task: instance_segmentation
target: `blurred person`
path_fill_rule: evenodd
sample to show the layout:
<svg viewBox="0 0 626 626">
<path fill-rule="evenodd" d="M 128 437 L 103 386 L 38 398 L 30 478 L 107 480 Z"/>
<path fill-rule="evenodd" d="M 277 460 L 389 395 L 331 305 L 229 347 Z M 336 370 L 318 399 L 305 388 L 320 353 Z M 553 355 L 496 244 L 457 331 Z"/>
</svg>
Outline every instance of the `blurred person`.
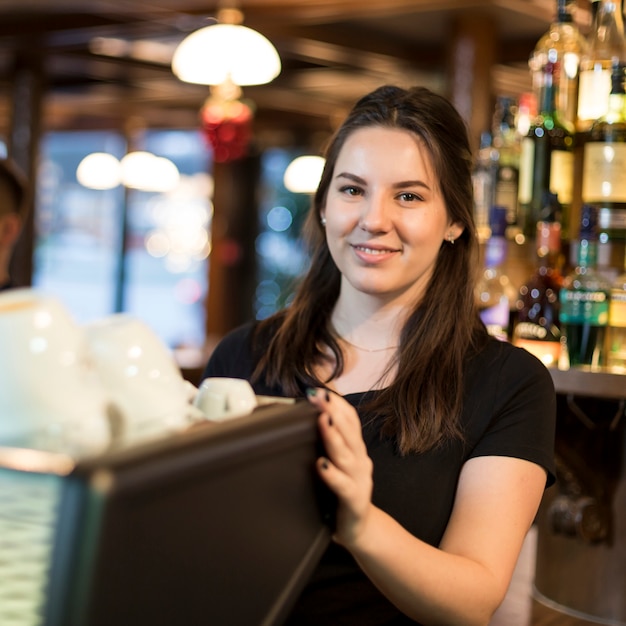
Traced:
<svg viewBox="0 0 626 626">
<path fill-rule="evenodd" d="M 529 352 L 490 337 L 479 318 L 473 294 L 478 260 L 471 182 L 472 158 L 465 123 L 449 101 L 427 89 L 384 86 L 359 99 L 328 145 L 325 168 L 305 226 L 312 260 L 291 305 L 265 321 L 248 323 L 226 335 L 209 358 L 203 377 L 236 377 L 250 380 L 257 394 L 306 398 L 321 411 L 318 424 L 326 454 L 317 460 L 318 474 L 338 498 L 334 538 L 286 623 L 294 626 L 411 624 L 486 625 L 504 598 L 525 537 L 532 524 L 546 486 L 554 481 L 555 390 L 548 370 Z"/>
<path fill-rule="evenodd" d="M 9 271 L 10 263 L 14 248 L 22 229 L 24 220 L 25 202 L 25 192 L 26 184 L 22 174 L 13 161 L 9 159 L 0 159 L 0 291 L 14 287 Z"/>
</svg>

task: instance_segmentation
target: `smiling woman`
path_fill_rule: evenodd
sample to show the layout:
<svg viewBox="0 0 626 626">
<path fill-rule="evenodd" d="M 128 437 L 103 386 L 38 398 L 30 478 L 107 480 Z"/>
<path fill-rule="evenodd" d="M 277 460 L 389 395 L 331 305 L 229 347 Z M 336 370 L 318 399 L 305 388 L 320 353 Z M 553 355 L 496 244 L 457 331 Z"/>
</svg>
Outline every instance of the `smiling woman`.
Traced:
<svg viewBox="0 0 626 626">
<path fill-rule="evenodd" d="M 328 245 L 334 261 L 342 275 L 341 294 L 337 309 L 342 309 L 344 299 L 357 298 L 360 292 L 378 296 L 385 306 L 398 308 L 410 305 L 421 298 L 432 274 L 442 242 L 447 238 L 457 239 L 463 230 L 461 223 L 451 224 L 425 145 L 403 130 L 381 127 L 367 127 L 354 132 L 346 141 L 335 166 L 337 172 L 329 188 L 325 206 L 321 213 L 325 220 Z M 335 324 L 340 335 L 357 343 L 371 341 L 369 337 L 350 337 Z"/>
<path fill-rule="evenodd" d="M 387 85 L 360 99 L 332 139 L 306 226 L 312 261 L 290 306 L 261 322 L 240 327 L 222 340 L 213 353 L 203 374 L 248 379 L 258 395 L 305 397 L 320 411 L 318 426 L 326 451 L 317 461 L 317 471 L 339 500 L 334 540 L 286 623 L 300 626 L 326 624 L 487 624 L 504 596 L 526 533 L 534 518 L 546 484 L 554 480 L 553 452 L 555 397 L 551 376 L 529 352 L 490 338 L 479 317 L 473 296 L 477 246 L 473 214 L 470 149 L 464 122 L 447 100 L 424 88 L 403 89 Z"/>
</svg>

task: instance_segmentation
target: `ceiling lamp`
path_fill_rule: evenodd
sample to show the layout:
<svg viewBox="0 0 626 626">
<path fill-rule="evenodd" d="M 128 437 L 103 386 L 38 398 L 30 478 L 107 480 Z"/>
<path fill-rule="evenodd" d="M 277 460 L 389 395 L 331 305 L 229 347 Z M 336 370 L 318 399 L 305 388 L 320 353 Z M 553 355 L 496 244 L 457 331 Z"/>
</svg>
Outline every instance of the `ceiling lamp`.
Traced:
<svg viewBox="0 0 626 626">
<path fill-rule="evenodd" d="M 243 15 L 239 9 L 222 6 L 217 15 L 218 23 L 197 30 L 184 39 L 176 49 L 172 59 L 172 71 L 183 82 L 210 85 L 210 94 L 200 109 L 200 122 L 205 138 L 213 150 L 213 159 L 217 162 L 228 162 L 245 156 L 252 133 L 251 129 L 254 107 L 248 102 L 241 100 L 241 86 L 263 84 L 272 81 L 281 72 L 281 61 L 276 49 L 263 35 L 242 25 Z"/>
<path fill-rule="evenodd" d="M 77 168 L 76 175 L 78 182 L 82 185 L 90 189 L 99 190 L 108 190 L 117 187 L 121 182 L 121 170 L 119 160 L 112 154 L 100 152 L 96 152 L 88 155 L 82 159 Z"/>
<path fill-rule="evenodd" d="M 88 155 L 79 163 L 76 173 L 78 182 L 89 189 L 104 190 L 112 189 L 122 184 L 126 187 L 142 191 L 157 193 L 162 193 L 171 191 L 179 186 L 180 176 L 178 169 L 174 163 L 168 159 L 143 151 L 137 151 L 126 154 L 120 161 L 113 155 L 106 153 L 92 153 Z"/>
<path fill-rule="evenodd" d="M 218 23 L 199 29 L 185 38 L 176 49 L 172 61 L 172 71 L 180 80 L 190 83 L 209 85 L 219 85 L 226 82 L 231 82 L 238 86 L 265 84 L 271 81 L 278 76 L 281 70 L 281 61 L 276 49 L 269 40 L 256 31 L 242 25 L 243 17 L 241 11 L 231 8 L 224 8 L 219 11 L 217 17 Z"/>
<path fill-rule="evenodd" d="M 284 185 L 290 191 L 296 193 L 313 193 L 317 190 L 326 160 L 322 156 L 309 155 L 305 155 L 295 158 L 288 166 L 284 175 Z"/>
<path fill-rule="evenodd" d="M 122 183 L 129 188 L 150 192 L 170 192 L 178 186 L 180 178 L 178 169 L 172 161 L 163 157 L 159 157 L 147 151 L 135 151 L 126 154 L 120 161 L 122 173 Z"/>
</svg>

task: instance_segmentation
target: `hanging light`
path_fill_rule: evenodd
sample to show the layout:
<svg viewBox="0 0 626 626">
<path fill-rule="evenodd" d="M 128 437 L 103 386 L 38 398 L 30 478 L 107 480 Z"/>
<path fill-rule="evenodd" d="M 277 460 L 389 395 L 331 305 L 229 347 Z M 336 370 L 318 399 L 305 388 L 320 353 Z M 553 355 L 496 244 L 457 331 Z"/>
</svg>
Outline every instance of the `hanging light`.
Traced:
<svg viewBox="0 0 626 626">
<path fill-rule="evenodd" d="M 114 156 L 108 153 L 96 152 L 88 155 L 80 162 L 76 172 L 77 179 L 80 184 L 90 189 L 99 190 L 108 190 L 117 187 L 121 182 L 121 178 L 122 174 L 119 160 Z"/>
<path fill-rule="evenodd" d="M 167 192 L 176 188 L 180 180 L 179 171 L 173 162 L 163 157 L 159 157 L 149 152 L 143 151 L 135 151 L 126 154 L 121 160 L 122 182 L 126 187 L 149 192 Z"/>
<path fill-rule="evenodd" d="M 180 175 L 178 169 L 174 163 L 168 159 L 143 151 L 135 151 L 127 154 L 120 160 L 108 153 L 92 153 L 88 155 L 79 163 L 76 173 L 78 182 L 88 188 L 98 190 L 112 189 L 122 184 L 126 187 L 149 192 L 170 192 L 178 186 L 180 179 Z"/>
<path fill-rule="evenodd" d="M 305 155 L 296 158 L 290 163 L 285 171 L 284 178 L 284 184 L 287 189 L 295 193 L 314 193 L 318 187 L 325 163 L 325 159 L 321 156 L 309 155 Z"/>
<path fill-rule="evenodd" d="M 272 81 L 281 72 L 281 61 L 276 49 L 263 35 L 242 25 L 243 15 L 238 9 L 230 7 L 218 10 L 218 23 L 197 30 L 184 39 L 175 51 L 172 60 L 172 71 L 183 82 L 210 85 L 210 94 L 200 109 L 200 122 L 205 138 L 213 150 L 213 157 L 216 162 L 228 162 L 245 156 L 252 134 L 252 123 L 254 108 L 251 103 L 241 99 L 241 86 L 262 84 Z"/>
<path fill-rule="evenodd" d="M 196 84 L 219 85 L 228 81 L 240 86 L 268 83 L 278 76 L 281 70 L 281 62 L 277 51 L 268 39 L 256 31 L 242 25 L 243 15 L 239 10 L 230 8 L 218 11 L 218 23 L 200 29 L 187 36 L 176 49 L 172 61 L 172 71 L 182 81 Z"/>
</svg>

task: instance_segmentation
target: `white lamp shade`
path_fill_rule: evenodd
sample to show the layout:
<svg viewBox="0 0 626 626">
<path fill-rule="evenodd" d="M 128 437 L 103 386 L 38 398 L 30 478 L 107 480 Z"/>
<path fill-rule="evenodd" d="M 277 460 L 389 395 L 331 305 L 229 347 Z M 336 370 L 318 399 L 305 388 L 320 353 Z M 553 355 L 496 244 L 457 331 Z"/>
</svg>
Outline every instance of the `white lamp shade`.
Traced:
<svg viewBox="0 0 626 626">
<path fill-rule="evenodd" d="M 285 171 L 284 178 L 284 184 L 287 189 L 295 193 L 314 193 L 317 189 L 323 170 L 326 161 L 323 157 L 311 155 L 306 155 L 295 158 L 289 165 Z"/>
<path fill-rule="evenodd" d="M 121 169 L 119 160 L 114 156 L 108 153 L 96 152 L 88 155 L 81 161 L 77 169 L 76 174 L 78 182 L 89 189 L 104 190 L 112 189 L 118 186 L 121 182 Z"/>
<path fill-rule="evenodd" d="M 281 71 L 280 57 L 271 42 L 258 32 L 244 26 L 231 24 L 215 24 L 197 30 L 184 39 L 175 51 L 172 61 L 172 69 L 175 75 L 184 82 L 208 85 L 219 85 L 229 80 L 237 85 L 251 85 L 268 83 L 276 77 Z"/>
<path fill-rule="evenodd" d="M 178 185 L 180 176 L 175 164 L 168 159 L 143 151 L 137 151 L 126 154 L 121 160 L 122 182 L 126 187 L 149 192 L 165 192 L 170 191 Z"/>
</svg>

